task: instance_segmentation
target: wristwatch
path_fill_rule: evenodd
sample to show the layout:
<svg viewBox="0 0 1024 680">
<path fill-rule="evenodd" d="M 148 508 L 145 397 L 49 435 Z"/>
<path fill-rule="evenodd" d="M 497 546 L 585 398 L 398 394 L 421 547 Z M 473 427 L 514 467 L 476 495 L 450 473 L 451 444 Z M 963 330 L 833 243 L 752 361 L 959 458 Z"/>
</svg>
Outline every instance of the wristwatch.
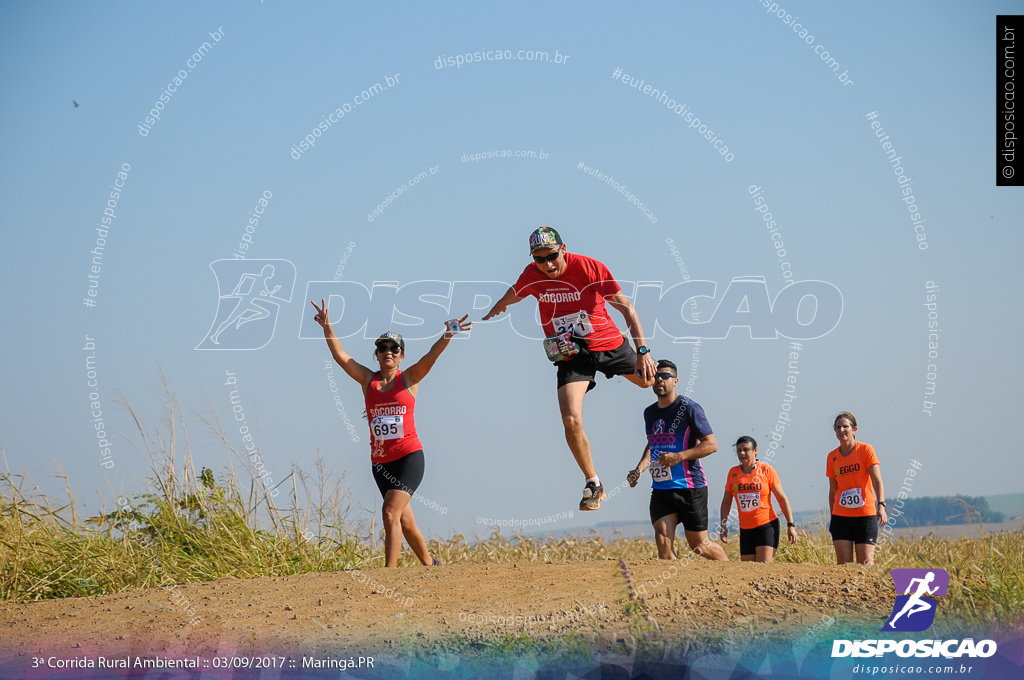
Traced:
<svg viewBox="0 0 1024 680">
<path fill-rule="evenodd" d="M 650 353 L 650 352 L 649 348 L 645 345 L 641 345 L 637 350 L 637 354 L 642 357 Z"/>
</svg>

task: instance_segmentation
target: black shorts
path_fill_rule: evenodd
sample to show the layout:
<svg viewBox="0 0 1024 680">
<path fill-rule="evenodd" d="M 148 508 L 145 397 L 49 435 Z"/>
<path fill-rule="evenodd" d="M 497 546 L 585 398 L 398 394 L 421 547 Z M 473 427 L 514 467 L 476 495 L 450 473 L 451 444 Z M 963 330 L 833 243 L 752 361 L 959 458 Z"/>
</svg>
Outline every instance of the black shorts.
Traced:
<svg viewBox="0 0 1024 680">
<path fill-rule="evenodd" d="M 399 459 L 385 463 L 372 463 L 373 477 L 383 498 L 391 490 L 400 490 L 413 495 L 423 479 L 425 466 L 425 461 L 422 449 L 418 450 Z"/>
<path fill-rule="evenodd" d="M 650 504 L 650 515 L 652 524 L 663 517 L 674 514 L 678 516 L 679 522 L 683 524 L 685 530 L 693 532 L 708 531 L 708 491 L 707 487 L 692 489 L 652 489 Z"/>
<path fill-rule="evenodd" d="M 879 519 L 877 515 L 854 517 L 841 516 L 833 514 L 830 523 L 829 528 L 833 541 L 843 540 L 850 541 L 856 544 L 866 544 L 875 545 L 878 536 L 879 526 Z"/>
<path fill-rule="evenodd" d="M 776 550 L 778 549 L 780 534 L 780 525 L 778 517 L 770 522 L 751 529 L 740 529 L 739 535 L 740 555 L 756 555 L 756 547 L 769 546 Z"/>
<path fill-rule="evenodd" d="M 635 373 L 637 355 L 630 343 L 624 337 L 621 345 L 615 349 L 604 351 L 592 351 L 585 348 L 577 355 L 567 360 L 556 362 L 557 372 L 557 387 L 560 388 L 568 383 L 589 381 L 588 392 L 596 386 L 595 376 L 597 372 L 603 372 L 608 379 L 620 375 L 627 375 Z"/>
</svg>

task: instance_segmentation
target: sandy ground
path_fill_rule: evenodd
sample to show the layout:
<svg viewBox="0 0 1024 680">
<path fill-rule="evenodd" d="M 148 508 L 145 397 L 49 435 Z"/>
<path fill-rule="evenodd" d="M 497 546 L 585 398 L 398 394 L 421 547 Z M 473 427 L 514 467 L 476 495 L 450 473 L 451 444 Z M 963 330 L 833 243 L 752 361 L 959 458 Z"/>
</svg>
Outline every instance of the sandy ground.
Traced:
<svg viewBox="0 0 1024 680">
<path fill-rule="evenodd" d="M 540 639 L 577 632 L 599 647 L 610 648 L 630 639 L 630 625 L 637 617 L 626 613 L 627 591 L 617 560 L 567 564 L 465 565 L 368 570 L 246 580 L 228 579 L 176 586 L 180 594 L 158 589 L 84 598 L 0 605 L 0 659 L 56 654 L 61 657 L 145 655 L 188 656 L 342 653 L 348 655 L 388 654 L 462 638 L 472 644 L 525 631 Z M 688 565 L 652 560 L 630 564 L 639 595 L 646 593 L 647 611 L 669 636 L 744 636 L 755 630 L 797 637 L 827 616 L 841 623 L 882 620 L 892 608 L 892 585 L 882 572 L 851 565 L 843 567 L 782 564 L 713 563 L 693 558 Z M 203 621 L 189 626 L 187 611 L 192 607 Z"/>
</svg>

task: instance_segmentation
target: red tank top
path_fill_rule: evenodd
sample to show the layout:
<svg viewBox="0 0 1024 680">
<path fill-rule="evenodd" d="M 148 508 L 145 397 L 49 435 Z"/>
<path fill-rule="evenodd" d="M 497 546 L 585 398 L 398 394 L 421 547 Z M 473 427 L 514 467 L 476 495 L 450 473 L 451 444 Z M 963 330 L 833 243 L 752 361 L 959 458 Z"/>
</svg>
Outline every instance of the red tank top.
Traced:
<svg viewBox="0 0 1024 680">
<path fill-rule="evenodd" d="M 399 371 L 390 390 L 384 393 L 379 390 L 380 373 L 375 373 L 365 394 L 365 405 L 370 428 L 371 452 L 371 463 L 385 463 L 397 460 L 422 448 L 415 429 L 414 415 L 415 399 L 406 387 L 401 371 Z"/>
</svg>

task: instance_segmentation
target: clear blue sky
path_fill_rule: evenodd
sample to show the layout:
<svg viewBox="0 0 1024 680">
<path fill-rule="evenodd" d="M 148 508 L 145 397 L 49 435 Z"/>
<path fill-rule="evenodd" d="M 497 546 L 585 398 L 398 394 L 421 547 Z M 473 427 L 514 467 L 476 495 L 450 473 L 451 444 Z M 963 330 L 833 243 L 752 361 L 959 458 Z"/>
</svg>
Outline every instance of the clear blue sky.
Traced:
<svg viewBox="0 0 1024 680">
<path fill-rule="evenodd" d="M 356 521 L 378 510 L 364 421 L 354 444 L 340 421 L 324 373 L 325 342 L 298 338 L 307 281 L 330 280 L 351 241 L 343 278 L 371 287 L 374 281 L 513 281 L 528 261 L 527 236 L 539 224 L 557 227 L 572 251 L 599 258 L 621 282 L 683 280 L 665 239 L 674 239 L 692 278 L 717 281 L 719 299 L 734 276 L 762 276 L 773 298 L 786 282 L 772 243 L 747 189 L 762 186 L 796 280 L 828 280 L 844 294 L 843 319 L 828 336 L 802 343 L 792 420 L 774 462 L 797 510 L 825 505 L 824 455 L 836 445 L 830 426 L 836 412 L 850 409 L 860 420 L 859 438 L 877 448 L 889 497 L 896 494 L 911 459 L 923 462 L 911 494 L 994 494 L 1020 490 L 1014 477 L 997 473 L 1014 465 L 1022 325 L 1012 275 L 1019 263 L 1022 190 L 994 186 L 994 16 L 1019 11 L 1020 3 L 781 3 L 815 38 L 812 46 L 757 1 L 639 6 L 546 3 L 358 6 L 253 0 L 234 4 L 0 4 L 0 49 L 6 65 L 0 111 L 4 323 L 0 328 L 0 439 L 13 472 L 29 474 L 48 493 L 61 490 L 53 475 L 64 468 L 85 513 L 111 506 L 114 492 L 143 492 L 149 463 L 121 438 L 113 439 L 110 469 L 101 468 L 87 383 L 85 337 L 94 338 L 97 388 L 107 429 L 138 439 L 118 398 L 122 393 L 153 427 L 162 427 L 161 369 L 183 406 L 196 465 L 224 469 L 225 449 L 199 418 L 217 410 L 236 448 L 224 375 L 231 371 L 268 468 L 281 480 L 296 466 L 310 472 L 317 450 L 347 476 Z M 421 387 L 417 418 L 428 464 L 421 494 L 449 508 L 444 515 L 414 504 L 419 523 L 433 536 L 487 531 L 476 518 L 524 519 L 577 509 L 583 479 L 562 438 L 552 370 L 537 342 L 520 338 L 505 321 L 476 327 L 469 341 L 453 343 Z M 791 341 L 755 339 L 738 327 L 724 340 L 704 341 L 694 390 L 723 446 L 705 463 L 715 508 L 734 456 L 727 443 L 753 433 L 764 452 L 783 399 Z M 246 257 L 289 260 L 297 268 L 295 293 L 281 308 L 273 341 L 258 351 L 197 351 L 217 311 L 217 284 L 209 263 L 231 256 L 262 193 L 271 195 Z M 644 448 L 642 410 L 654 396 L 625 382 L 602 380 L 586 402 L 585 423 L 606 488 L 618 484 Z M 898 184 L 865 114 L 872 111 L 891 137 L 925 220 L 928 250 L 920 250 Z M 550 528 L 647 518 L 648 490 L 640 487 Z M 735 156 L 730 162 L 666 105 L 612 77 L 616 68 L 664 91 L 706 122 Z M 106 241 L 94 308 L 84 306 L 97 226 L 122 163 L 130 167 Z M 564 61 L 495 60 L 435 68 L 438 58 L 491 50 L 558 52 Z M 576 168 L 581 161 L 627 185 L 657 218 L 656 224 L 606 184 Z M 688 365 L 691 349 L 648 327 L 653 354 Z M 929 362 L 925 284 L 937 283 L 938 356 Z M 347 103 L 351 109 L 296 160 L 289 152 L 329 114 Z M 144 137 L 138 128 L 179 69 L 188 72 Z M 437 171 L 398 197 L 371 224 L 366 216 L 392 192 L 431 166 Z M 544 151 L 546 158 L 499 157 L 463 163 L 462 156 L 496 149 Z M 345 379 L 338 386 L 349 417 L 363 412 L 359 386 Z M 936 365 L 932 415 L 922 412 L 928 363 Z M 853 84 L 843 84 L 813 50 L 827 50 Z M 345 348 L 369 363 L 372 342 L 350 337 Z M 391 76 L 396 83 L 358 105 L 353 97 Z M 409 342 L 410 359 L 427 351 L 429 339 Z M 187 63 L 204 40 L 213 45 L 193 68 Z"/>
</svg>

